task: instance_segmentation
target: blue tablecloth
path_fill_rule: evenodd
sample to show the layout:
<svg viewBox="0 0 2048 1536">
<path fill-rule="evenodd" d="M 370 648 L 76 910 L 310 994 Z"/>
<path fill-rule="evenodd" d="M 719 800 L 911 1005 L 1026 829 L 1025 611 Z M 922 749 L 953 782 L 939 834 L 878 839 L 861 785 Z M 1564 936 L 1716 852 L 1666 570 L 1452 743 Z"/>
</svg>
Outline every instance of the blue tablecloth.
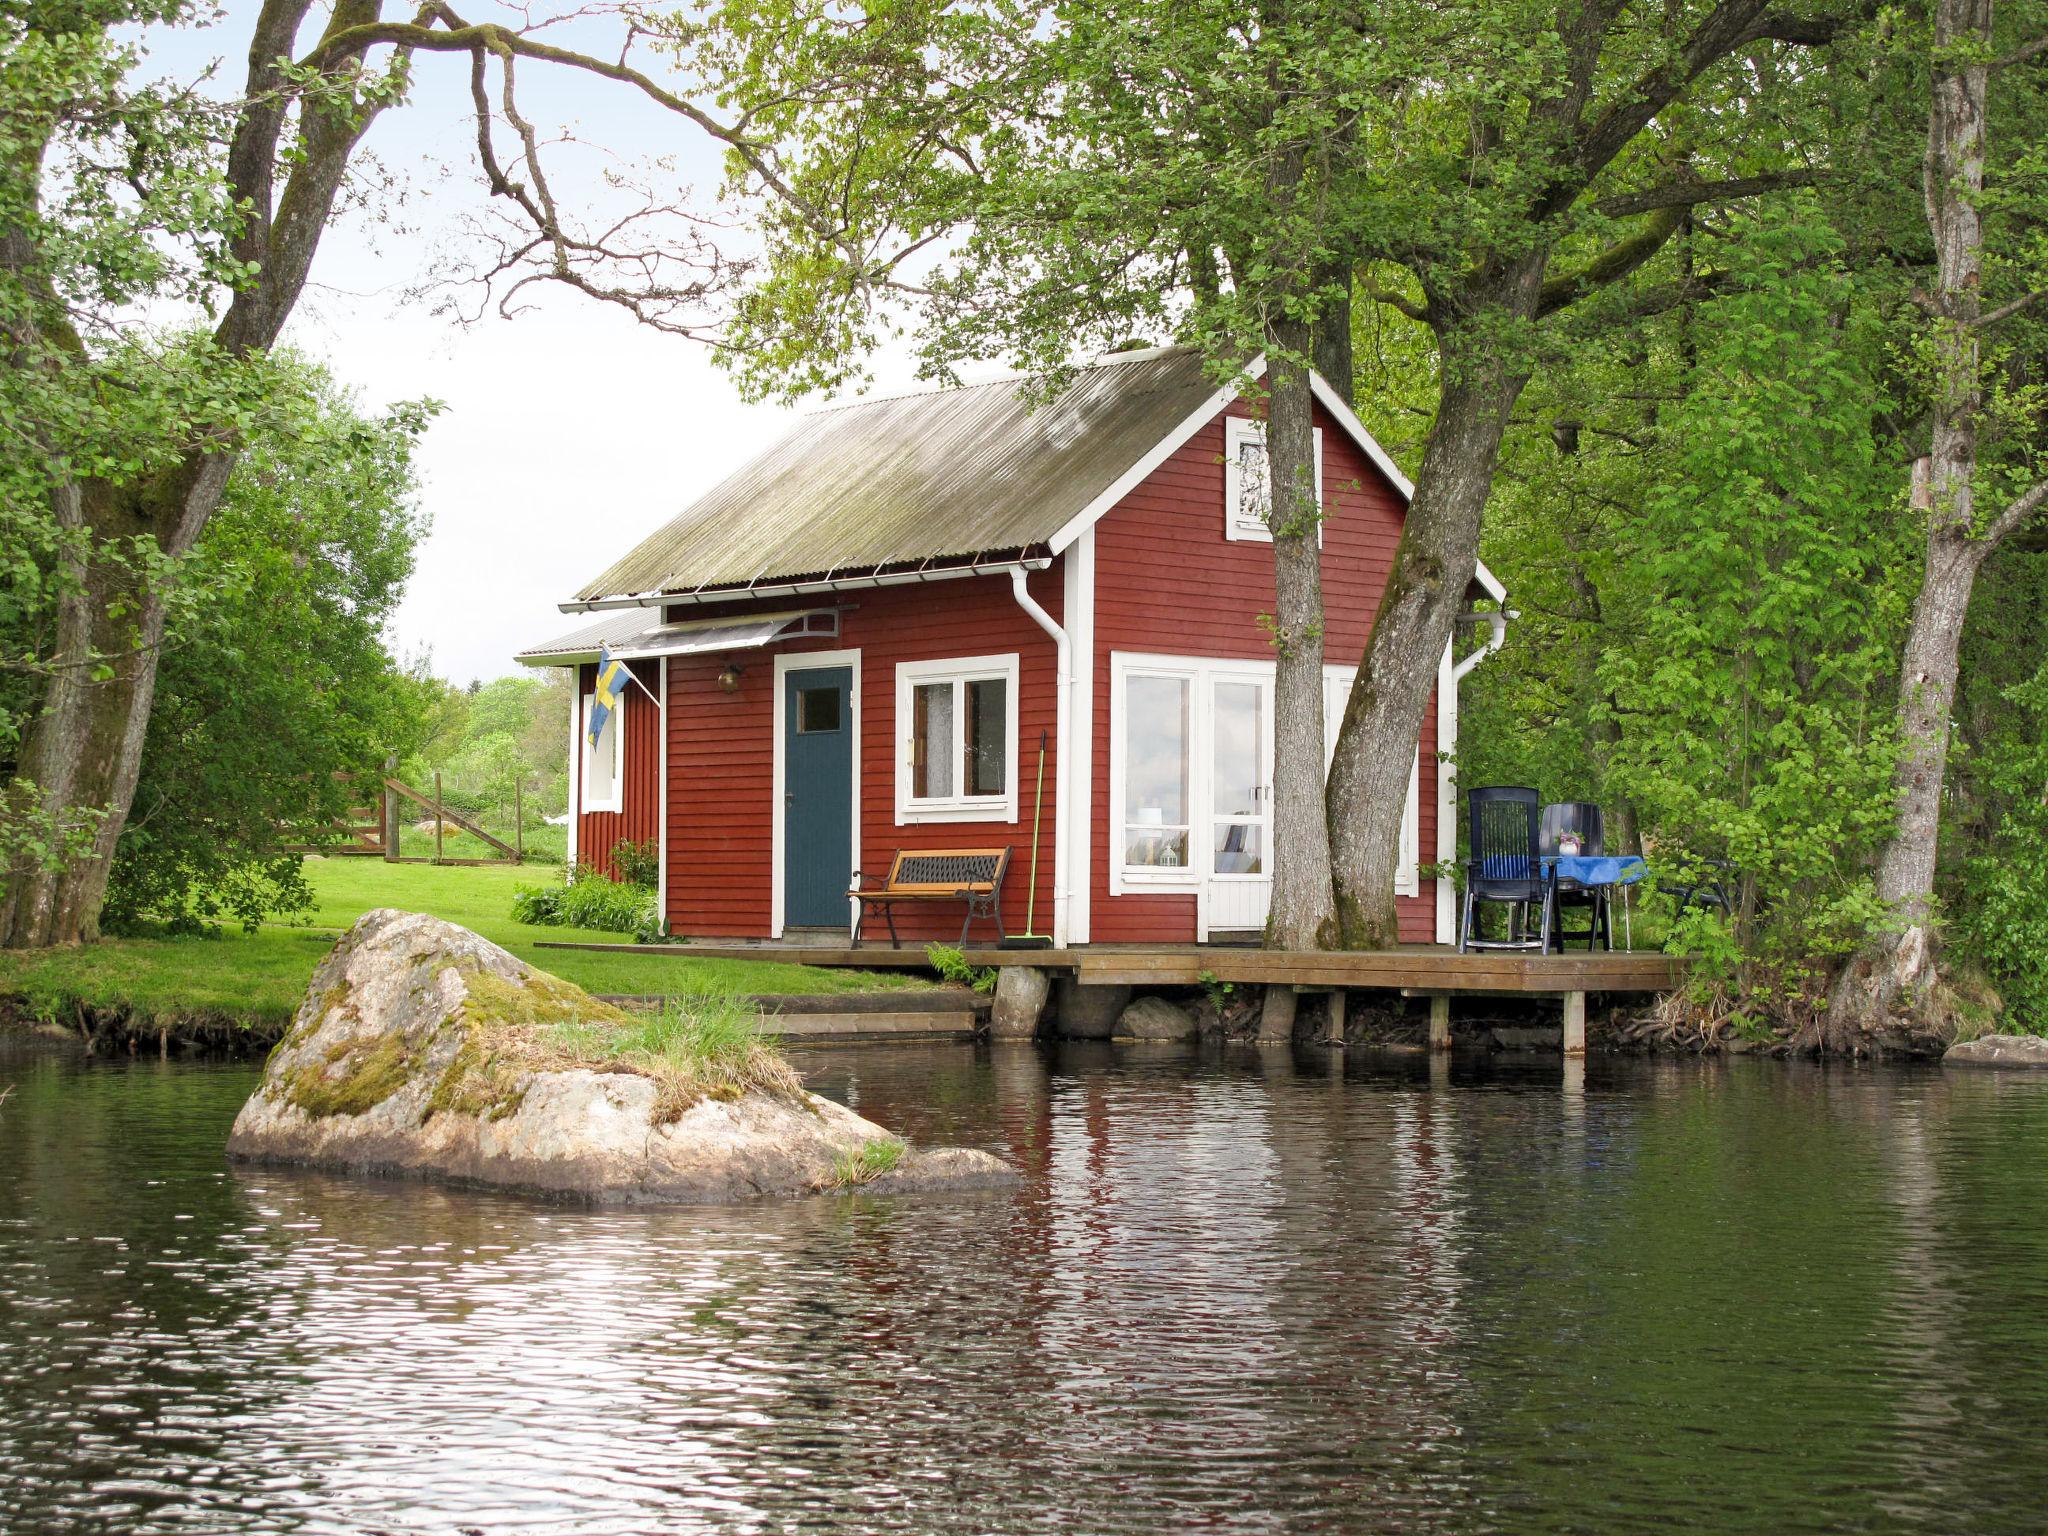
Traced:
<svg viewBox="0 0 2048 1536">
<path fill-rule="evenodd" d="M 1547 868 L 1554 867 L 1558 878 L 1573 880 L 1584 886 L 1593 886 L 1634 883 L 1644 878 L 1648 872 L 1646 863 L 1638 856 L 1557 855 L 1540 860 Z"/>
</svg>

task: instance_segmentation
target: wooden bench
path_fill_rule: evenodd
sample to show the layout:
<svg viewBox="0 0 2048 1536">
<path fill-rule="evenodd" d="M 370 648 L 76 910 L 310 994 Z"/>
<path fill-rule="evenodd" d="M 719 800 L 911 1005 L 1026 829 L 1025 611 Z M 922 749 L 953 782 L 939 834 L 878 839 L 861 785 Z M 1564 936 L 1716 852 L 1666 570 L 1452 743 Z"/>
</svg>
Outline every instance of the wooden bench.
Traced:
<svg viewBox="0 0 2048 1536">
<path fill-rule="evenodd" d="M 960 944 L 966 945 L 971 920 L 980 915 L 994 921 L 999 939 L 1005 936 L 999 909 L 1001 890 L 1011 851 L 1007 846 L 999 848 L 922 850 L 897 850 L 886 878 L 879 886 L 864 883 L 867 877 L 857 870 L 849 894 L 861 904 L 852 932 L 852 947 L 859 948 L 862 925 L 871 906 L 879 906 L 887 920 L 893 948 L 901 947 L 892 916 L 896 903 L 965 902 Z"/>
</svg>

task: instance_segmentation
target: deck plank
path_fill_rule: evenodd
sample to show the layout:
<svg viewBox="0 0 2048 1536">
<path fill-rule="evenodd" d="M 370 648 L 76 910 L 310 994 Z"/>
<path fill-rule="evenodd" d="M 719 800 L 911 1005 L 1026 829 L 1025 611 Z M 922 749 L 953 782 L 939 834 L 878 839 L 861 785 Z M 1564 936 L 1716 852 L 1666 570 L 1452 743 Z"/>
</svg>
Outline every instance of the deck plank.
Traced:
<svg viewBox="0 0 2048 1536">
<path fill-rule="evenodd" d="M 1683 986 L 1687 968 L 1684 959 L 1655 952 L 1584 952 L 1544 955 L 1510 951 L 1460 953 L 1450 948 L 1419 946 L 1374 951 L 1279 951 L 1237 946 L 1157 945 L 1096 945 L 1072 949 L 1011 950 L 977 946 L 966 951 L 967 962 L 977 966 L 1023 965 L 1071 973 L 1086 984 L 1158 986 L 1194 985 L 1204 981 L 1430 993 L 1453 992 L 1558 995 L 1572 992 L 1655 993 Z M 686 943 L 643 945 L 542 941 L 539 947 L 771 961 L 832 968 L 929 969 L 922 948 L 899 949 L 767 943 Z"/>
</svg>

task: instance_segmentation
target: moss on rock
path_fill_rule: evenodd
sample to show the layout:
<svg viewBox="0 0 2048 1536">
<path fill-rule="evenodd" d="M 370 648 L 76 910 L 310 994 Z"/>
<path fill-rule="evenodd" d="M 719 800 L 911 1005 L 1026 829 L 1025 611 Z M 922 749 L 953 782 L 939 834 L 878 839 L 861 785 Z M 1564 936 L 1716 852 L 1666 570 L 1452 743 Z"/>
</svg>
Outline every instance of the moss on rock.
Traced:
<svg viewBox="0 0 2048 1536">
<path fill-rule="evenodd" d="M 300 1066 L 289 1073 L 283 1082 L 284 1098 L 312 1118 L 366 1113 L 404 1087 L 418 1060 L 399 1035 L 388 1035 L 366 1040 L 344 1040 L 330 1048 L 320 1063 Z"/>
</svg>

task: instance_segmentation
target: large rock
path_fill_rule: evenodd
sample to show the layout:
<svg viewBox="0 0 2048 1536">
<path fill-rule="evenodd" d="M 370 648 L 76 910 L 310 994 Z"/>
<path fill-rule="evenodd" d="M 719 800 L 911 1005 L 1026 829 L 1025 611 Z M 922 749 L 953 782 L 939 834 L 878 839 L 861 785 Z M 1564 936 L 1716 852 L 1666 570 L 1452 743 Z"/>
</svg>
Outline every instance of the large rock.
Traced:
<svg viewBox="0 0 2048 1536">
<path fill-rule="evenodd" d="M 1121 1040 L 1157 1041 L 1185 1041 L 1195 1038 L 1198 1032 L 1198 1022 L 1190 1011 L 1161 996 L 1138 997 L 1124 1009 L 1116 1021 L 1114 1038 Z"/>
<path fill-rule="evenodd" d="M 2048 1068 L 2048 1038 L 2028 1035 L 1987 1035 L 1949 1047 L 1942 1059 L 1945 1065 L 2011 1068 Z"/>
<path fill-rule="evenodd" d="M 1044 970 L 1027 966 L 1005 966 L 1000 968 L 991 1014 L 990 1034 L 994 1039 L 1030 1040 L 1036 1036 L 1050 990 L 1050 978 Z"/>
<path fill-rule="evenodd" d="M 633 1020 L 466 930 L 432 917 L 382 909 L 365 914 L 322 961 L 288 1032 L 235 1124 L 227 1149 L 237 1159 L 354 1171 L 424 1176 L 608 1203 L 721 1202 L 863 1185 L 876 1191 L 1007 1184 L 1017 1177 L 1007 1164 L 979 1150 L 912 1151 L 882 1127 L 801 1088 L 787 1065 L 767 1053 L 745 1075 L 698 1077 L 654 1061 L 609 1061 L 587 1043 Z"/>
</svg>

